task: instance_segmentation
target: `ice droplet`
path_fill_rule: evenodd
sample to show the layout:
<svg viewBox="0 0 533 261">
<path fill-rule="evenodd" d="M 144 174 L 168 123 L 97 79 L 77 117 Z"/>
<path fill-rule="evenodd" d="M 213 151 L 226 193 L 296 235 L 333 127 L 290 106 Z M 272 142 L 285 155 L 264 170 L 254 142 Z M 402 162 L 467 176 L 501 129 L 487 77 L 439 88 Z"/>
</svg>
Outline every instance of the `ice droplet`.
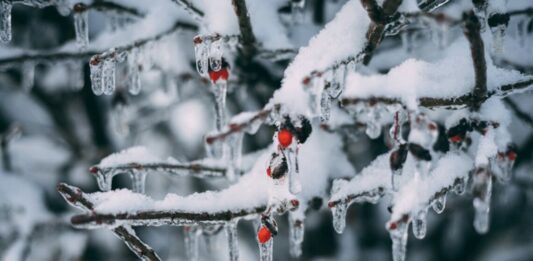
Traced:
<svg viewBox="0 0 533 261">
<path fill-rule="evenodd" d="M 208 72 L 208 59 L 209 51 L 208 47 L 209 47 L 208 39 L 204 39 L 203 40 L 201 36 L 196 36 L 195 39 L 195 43 L 194 48 L 195 50 L 196 68 L 198 72 L 201 76 L 207 76 Z"/>
<path fill-rule="evenodd" d="M 213 85 L 213 88 L 212 88 L 215 99 L 215 122 L 216 128 L 219 132 L 220 131 L 222 130 L 226 123 L 226 99 L 227 85 L 226 81 L 218 81 L 217 83 Z"/>
<path fill-rule="evenodd" d="M 104 60 L 102 70 L 102 71 L 103 93 L 106 95 L 110 95 L 114 92 L 115 88 L 115 75 L 116 65 L 114 59 L 110 58 Z"/>
<path fill-rule="evenodd" d="M 337 233 L 341 234 L 345 228 L 346 224 L 346 216 L 348 205 L 347 203 L 342 200 L 341 200 L 332 208 L 331 209 L 333 216 L 333 224 L 334 228 Z"/>
<path fill-rule="evenodd" d="M 90 73 L 91 87 L 94 94 L 98 96 L 103 94 L 104 90 L 103 85 L 102 73 L 103 65 L 101 61 L 96 61 L 97 57 L 93 57 L 91 60 L 90 65 Z"/>
<path fill-rule="evenodd" d="M 211 42 L 209 49 L 209 62 L 210 68 L 214 71 L 219 71 L 222 67 L 222 57 L 223 53 L 222 48 L 222 41 L 223 40 L 219 39 Z"/>
<path fill-rule="evenodd" d="M 35 79 L 35 63 L 32 61 L 27 61 L 22 64 L 21 77 L 21 87 L 23 91 L 28 92 L 33 88 Z"/>
<path fill-rule="evenodd" d="M 289 233 L 290 253 L 293 258 L 301 257 L 302 252 L 301 245 L 303 241 L 304 235 L 304 221 L 296 216 L 300 216 L 294 212 L 289 212 Z"/>
<path fill-rule="evenodd" d="M 10 1 L 6 1 L 2 0 L 1 2 L 0 0 L 0 41 L 5 43 L 10 42 L 12 37 L 11 28 L 11 13 L 12 5 Z"/>
<path fill-rule="evenodd" d="M 80 12 L 75 12 L 74 15 L 74 22 L 76 39 L 76 43 L 77 47 L 81 50 L 85 50 L 87 48 L 89 41 L 88 19 L 88 13 L 87 11 L 84 11 Z"/>
<path fill-rule="evenodd" d="M 427 226 L 427 220 L 426 222 L 427 214 L 427 209 L 423 209 L 419 210 L 412 222 L 412 229 L 414 236 L 418 239 L 422 239 L 426 236 Z"/>
<path fill-rule="evenodd" d="M 491 162 L 494 164 L 491 164 L 492 170 L 500 182 L 506 182 L 510 180 L 511 178 L 512 173 L 512 169 L 514 165 L 514 161 L 510 160 L 504 155 L 504 156 L 499 155 Z"/>
<path fill-rule="evenodd" d="M 145 185 L 146 177 L 147 173 L 143 171 L 133 170 L 130 173 L 130 177 L 132 181 L 132 191 L 136 193 L 144 194 L 145 192 Z"/>
<path fill-rule="evenodd" d="M 271 239 L 264 243 L 265 244 L 257 243 L 259 244 L 260 254 L 260 261 L 272 261 L 273 259 L 273 239 Z"/>
<path fill-rule="evenodd" d="M 139 57 L 139 51 L 138 49 L 134 49 L 129 53 L 128 58 L 128 69 L 129 83 L 128 90 L 130 94 L 135 95 L 139 94 L 141 90 L 141 84 Z"/>
<path fill-rule="evenodd" d="M 185 244 L 185 249 L 187 260 L 194 261 L 198 260 L 199 256 L 199 251 L 198 253 L 199 248 L 198 246 L 200 234 L 201 232 L 198 228 L 197 226 L 184 226 L 183 228 L 185 239 L 184 238 Z"/>
<path fill-rule="evenodd" d="M 237 221 L 230 221 L 225 225 L 225 229 L 228 241 L 228 243 L 229 259 L 232 261 L 237 261 L 239 258 L 239 247 L 238 242 L 237 225 Z"/>
<path fill-rule="evenodd" d="M 398 169 L 398 170 L 391 171 L 391 184 L 393 191 L 398 191 L 400 183 L 400 176 L 402 173 L 402 169 Z"/>
<path fill-rule="evenodd" d="M 406 222 L 399 222 L 396 227 L 396 228 L 389 231 L 392 242 L 392 249 L 393 261 L 403 261 L 405 260 L 408 235 L 408 228 L 409 224 Z"/>
<path fill-rule="evenodd" d="M 446 203 L 446 194 L 445 194 L 435 198 L 435 199 L 432 203 L 432 207 L 434 211 L 438 214 L 440 214 L 444 211 Z"/>
</svg>

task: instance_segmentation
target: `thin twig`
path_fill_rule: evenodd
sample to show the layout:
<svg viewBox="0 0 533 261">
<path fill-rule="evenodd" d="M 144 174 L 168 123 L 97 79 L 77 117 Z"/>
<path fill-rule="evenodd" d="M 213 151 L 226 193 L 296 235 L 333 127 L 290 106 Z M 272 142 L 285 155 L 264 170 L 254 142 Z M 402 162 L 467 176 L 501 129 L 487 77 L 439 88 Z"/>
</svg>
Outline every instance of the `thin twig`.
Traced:
<svg viewBox="0 0 533 261">
<path fill-rule="evenodd" d="M 126 6 L 121 5 L 117 3 L 104 1 L 102 2 L 98 1 L 87 5 L 83 3 L 78 3 L 73 6 L 73 12 L 77 13 L 92 10 L 94 10 L 102 12 L 106 12 L 110 11 L 119 13 L 123 13 L 140 18 L 145 16 L 138 10 L 134 8 Z"/>
<path fill-rule="evenodd" d="M 487 85 L 486 64 L 484 52 L 484 44 L 480 32 L 481 25 L 476 15 L 472 11 L 467 13 L 463 14 L 464 26 L 464 33 L 469 42 L 470 46 L 471 54 L 474 67 L 475 75 L 475 84 L 472 95 L 473 95 L 472 106 L 474 110 L 478 110 L 482 102 L 486 99 L 487 93 Z"/>
<path fill-rule="evenodd" d="M 203 12 L 187 0 L 172 0 L 173 2 L 177 4 L 183 8 L 196 20 L 201 22 L 203 18 L 204 14 Z"/>
<path fill-rule="evenodd" d="M 249 15 L 245 0 L 232 0 L 233 7 L 238 20 L 239 27 L 242 41 L 243 50 L 243 54 L 246 59 L 251 59 L 254 54 L 255 54 L 257 50 L 255 45 L 256 41 L 255 35 L 254 35 Z"/>
</svg>

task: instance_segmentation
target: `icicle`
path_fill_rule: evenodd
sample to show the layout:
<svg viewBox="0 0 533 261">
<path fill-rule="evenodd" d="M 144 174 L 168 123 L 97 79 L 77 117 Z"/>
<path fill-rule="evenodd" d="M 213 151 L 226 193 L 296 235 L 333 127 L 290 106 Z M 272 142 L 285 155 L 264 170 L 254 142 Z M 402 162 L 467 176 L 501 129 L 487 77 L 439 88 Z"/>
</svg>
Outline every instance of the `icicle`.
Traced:
<svg viewBox="0 0 533 261">
<path fill-rule="evenodd" d="M 209 56 L 208 54 L 209 64 L 210 68 L 214 71 L 219 71 L 222 67 L 222 57 L 223 53 L 222 48 L 222 39 L 220 39 L 212 41 L 209 47 Z"/>
<path fill-rule="evenodd" d="M 291 7 L 293 23 L 295 24 L 299 24 L 303 22 L 304 18 L 304 14 L 305 0 L 291 0 Z"/>
<path fill-rule="evenodd" d="M 220 81 L 213 85 L 213 90 L 212 88 L 215 98 L 215 122 L 216 128 L 219 132 L 220 131 L 222 130 L 226 123 L 226 112 L 225 114 L 226 106 L 226 101 L 227 83 L 224 81 Z"/>
<path fill-rule="evenodd" d="M 345 221 L 348 205 L 342 198 L 341 200 L 334 205 L 331 209 L 333 216 L 333 225 L 337 233 L 342 233 L 345 227 L 346 221 Z M 331 192 L 331 195 L 334 195 L 340 191 L 342 187 L 344 187 L 348 182 L 348 181 L 341 179 L 337 179 L 333 181 Z"/>
<path fill-rule="evenodd" d="M 115 88 L 115 74 L 116 66 L 115 62 L 113 58 L 108 58 L 103 61 L 102 73 L 103 91 L 104 95 L 110 95 L 114 92 Z"/>
<path fill-rule="evenodd" d="M 500 182 L 506 182 L 510 180 L 511 179 L 512 171 L 513 166 L 515 161 L 514 158 L 510 159 L 510 157 L 505 154 L 513 153 L 514 155 L 514 152 L 506 152 L 508 153 L 499 152 L 497 156 L 492 162 L 491 166 L 493 171 L 497 177 Z M 513 156 L 511 157 L 515 157 L 517 156 Z"/>
<path fill-rule="evenodd" d="M 136 193 L 144 194 L 145 192 L 145 185 L 146 177 L 147 173 L 143 171 L 133 170 L 130 172 L 130 176 L 132 181 L 132 191 Z"/>
<path fill-rule="evenodd" d="M 422 239 L 426 236 L 427 226 L 427 220 L 426 222 L 427 214 L 427 210 L 428 209 L 424 208 L 420 210 L 419 210 L 414 219 L 412 222 L 412 229 L 414 236 L 418 239 Z"/>
<path fill-rule="evenodd" d="M 201 76 L 207 76 L 208 72 L 208 67 L 209 45 L 209 41 L 208 39 L 204 39 L 200 36 L 196 36 L 194 39 L 195 54 L 196 62 L 196 68 L 198 72 Z"/>
<path fill-rule="evenodd" d="M 101 191 L 110 191 L 112 187 L 112 180 L 115 174 L 116 173 L 109 172 L 103 173 L 99 171 L 96 175 L 97 183 Z"/>
<path fill-rule="evenodd" d="M 69 78 L 69 84 L 73 90 L 81 90 L 84 86 L 84 77 L 83 64 L 74 61 L 69 64 L 69 71 L 70 69 Z"/>
<path fill-rule="evenodd" d="M 507 26 L 506 24 L 500 24 L 494 27 L 491 27 L 492 37 L 492 54 L 498 58 L 502 56 L 503 52 L 503 44 L 505 36 L 505 34 Z"/>
<path fill-rule="evenodd" d="M 456 193 L 458 195 L 463 195 L 466 189 L 466 180 L 464 179 L 459 179 L 457 183 L 455 185 L 454 183 L 453 189 L 454 193 Z"/>
<path fill-rule="evenodd" d="M 5 43 L 10 42 L 12 37 L 11 26 L 11 15 L 12 3 L 9 1 L 4 0 L 0 0 L 0 41 Z"/>
<path fill-rule="evenodd" d="M 492 178 L 490 174 L 487 169 L 480 169 L 474 174 L 473 187 L 474 200 L 473 203 L 475 211 L 474 223 L 474 227 L 478 233 L 483 234 L 488 232 L 489 224 L 490 203 L 492 191 Z"/>
<path fill-rule="evenodd" d="M 232 261 L 237 261 L 239 258 L 239 247 L 238 243 L 237 226 L 237 221 L 231 221 L 226 224 L 225 229 L 228 241 L 228 243 L 229 259 Z"/>
<path fill-rule="evenodd" d="M 243 135 L 242 131 L 237 133 L 233 134 L 226 138 L 224 142 L 223 149 L 223 156 L 224 162 L 228 162 L 228 165 L 226 173 L 226 178 L 230 181 L 234 181 L 240 174 L 241 165 L 242 157 L 242 149 Z"/>
<path fill-rule="evenodd" d="M 290 253 L 293 258 L 297 258 L 297 257 L 301 256 L 302 252 L 301 245 L 303 241 L 304 235 L 304 223 L 300 216 L 304 215 L 299 215 L 294 212 L 289 212 L 289 235 Z"/>
<path fill-rule="evenodd" d="M 389 229 L 390 236 L 392 241 L 392 249 L 393 261 L 403 261 L 405 260 L 408 235 L 408 229 L 409 223 L 401 221 L 396 224 L 394 229 Z"/>
<path fill-rule="evenodd" d="M 129 53 L 128 58 L 128 69 L 129 83 L 128 90 L 130 94 L 135 95 L 139 94 L 141 90 L 141 82 L 139 66 L 140 66 L 139 61 L 139 51 L 138 49 L 134 49 Z"/>
<path fill-rule="evenodd" d="M 90 73 L 91 87 L 94 94 L 98 96 L 98 95 L 102 95 L 104 91 L 103 80 L 102 76 L 103 64 L 99 57 L 93 57 L 90 62 Z"/>
<path fill-rule="evenodd" d="M 414 48 L 414 34 L 413 32 L 409 30 L 404 30 L 400 35 L 401 37 L 402 47 L 406 53 L 411 53 Z"/>
<path fill-rule="evenodd" d="M 374 139 L 378 138 L 380 136 L 381 132 L 381 127 L 379 123 L 380 118 L 380 114 L 379 110 L 381 110 L 375 106 L 372 106 L 368 112 L 366 124 L 366 128 L 365 133 L 367 134 L 369 138 Z"/>
<path fill-rule="evenodd" d="M 331 111 L 331 99 L 326 90 L 321 92 L 320 107 L 320 118 L 322 123 L 324 123 L 328 121 L 330 117 Z M 327 84 L 331 85 L 331 81 Z"/>
<path fill-rule="evenodd" d="M 121 104 L 116 104 L 113 108 L 111 112 L 111 117 L 113 130 L 121 137 L 126 137 L 129 133 L 129 123 L 128 125 L 129 120 L 128 105 L 124 103 L 119 103 Z"/>
<path fill-rule="evenodd" d="M 273 239 L 270 239 L 269 241 L 263 244 L 259 243 L 260 253 L 260 261 L 272 261 L 273 259 Z"/>
<path fill-rule="evenodd" d="M 199 244 L 198 246 L 199 241 L 199 237 L 201 232 L 198 228 L 197 226 L 186 226 L 182 229 L 184 230 L 185 240 L 185 249 L 187 260 L 194 261 L 199 259 Z"/>
<path fill-rule="evenodd" d="M 432 203 L 432 207 L 434 211 L 438 214 L 440 214 L 444 211 L 446 203 L 446 194 L 444 194 L 434 199 L 434 200 Z"/>
<path fill-rule="evenodd" d="M 299 171 L 298 158 L 299 145 L 295 144 L 291 148 L 287 150 L 287 154 L 286 155 L 288 163 L 289 169 L 289 190 L 293 195 L 298 194 L 301 190 L 302 188 L 300 180 L 300 175 Z"/>
<path fill-rule="evenodd" d="M 88 13 L 87 11 L 83 11 L 81 12 L 74 12 L 74 23 L 75 27 L 76 43 L 77 47 L 81 50 L 85 50 L 87 48 L 89 41 L 88 19 Z"/>
<path fill-rule="evenodd" d="M 218 252 L 219 246 L 216 236 L 218 233 L 222 228 L 221 226 L 217 224 L 218 225 L 203 225 L 202 228 L 203 237 L 206 245 L 206 248 L 210 257 L 214 257 Z"/>
<path fill-rule="evenodd" d="M 32 89 L 34 85 L 35 75 L 35 63 L 31 61 L 27 61 L 22 64 L 21 77 L 21 86 L 23 90 L 27 92 L 31 90 Z"/>
</svg>

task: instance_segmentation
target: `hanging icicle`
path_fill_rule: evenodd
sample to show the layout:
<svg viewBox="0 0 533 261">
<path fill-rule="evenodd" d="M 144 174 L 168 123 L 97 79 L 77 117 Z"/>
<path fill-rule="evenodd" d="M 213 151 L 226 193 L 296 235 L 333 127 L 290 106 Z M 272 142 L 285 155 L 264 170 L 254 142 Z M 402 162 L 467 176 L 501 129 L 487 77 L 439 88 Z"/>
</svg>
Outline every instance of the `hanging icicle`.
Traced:
<svg viewBox="0 0 533 261">
<path fill-rule="evenodd" d="M 336 232 L 340 234 L 344 231 L 346 224 L 346 216 L 348 205 L 344 200 L 341 200 L 331 207 L 331 209 L 333 216 L 333 225 Z M 333 195 L 339 191 L 343 187 L 349 182 L 347 181 L 342 179 L 338 179 L 333 181 L 331 192 L 331 195 Z"/>
<path fill-rule="evenodd" d="M 185 249 L 187 260 L 192 261 L 200 260 L 199 259 L 199 238 L 201 234 L 201 230 L 195 225 L 191 226 L 184 226 L 183 229 L 185 237 Z"/>
<path fill-rule="evenodd" d="M 137 48 L 133 48 L 130 52 L 127 58 L 128 64 L 128 73 L 129 81 L 128 90 L 130 94 L 135 95 L 139 94 L 141 90 L 140 63 L 139 58 L 139 51 Z"/>
<path fill-rule="evenodd" d="M 208 69 L 209 65 L 208 61 L 209 53 L 209 45 L 210 40 L 208 39 L 204 39 L 200 36 L 197 36 L 193 38 L 195 53 L 196 64 L 196 68 L 198 72 L 201 76 L 206 77 L 208 74 Z"/>
<path fill-rule="evenodd" d="M 302 245 L 304 237 L 304 214 L 301 208 L 297 210 L 289 212 L 289 241 L 290 255 L 294 258 L 300 257 L 302 253 Z"/>
<path fill-rule="evenodd" d="M 77 61 L 72 61 L 68 63 L 69 73 L 69 85 L 72 89 L 73 90 L 77 91 L 82 89 L 83 88 L 85 83 L 84 78 L 83 64 Z"/>
<path fill-rule="evenodd" d="M 229 257 L 230 261 L 237 261 L 239 258 L 239 248 L 238 241 L 237 226 L 237 222 L 239 221 L 230 221 L 226 223 L 225 228 L 226 234 L 228 241 L 228 245 Z"/>
<path fill-rule="evenodd" d="M 0 0 L 0 41 L 4 43 L 10 42 L 12 38 L 11 19 L 11 13 L 12 5 L 11 1 L 4 0 Z"/>
<path fill-rule="evenodd" d="M 117 173 L 113 171 L 105 172 L 101 171 L 98 167 L 91 167 L 89 170 L 92 174 L 96 176 L 97 183 L 101 191 L 110 191 L 112 187 L 112 180 L 113 178 Z"/>
<path fill-rule="evenodd" d="M 305 0 L 291 0 L 291 4 L 292 18 L 294 24 L 300 24 L 303 22 L 304 18 L 304 12 L 305 4 Z"/>
<path fill-rule="evenodd" d="M 85 4 L 81 3 L 77 3 L 79 4 L 74 5 L 74 21 L 76 40 L 76 44 L 81 51 L 86 50 L 89 42 L 88 18 L 88 13 Z"/>
<path fill-rule="evenodd" d="M 94 94 L 98 96 L 103 94 L 104 92 L 103 80 L 102 76 L 103 64 L 99 56 L 97 55 L 92 57 L 89 64 L 90 64 L 90 73 L 91 87 Z"/>
<path fill-rule="evenodd" d="M 492 178 L 491 174 L 488 169 L 484 167 L 479 167 L 474 174 L 472 187 L 473 189 L 474 199 L 473 203 L 475 212 L 474 221 L 474 227 L 478 233 L 483 234 L 488 232 L 489 227 L 489 223 L 490 203 L 492 191 Z"/>
<path fill-rule="evenodd" d="M 132 182 L 132 191 L 136 193 L 144 194 L 145 192 L 145 185 L 147 173 L 145 171 L 141 171 L 133 169 L 130 173 L 130 177 Z"/>
<path fill-rule="evenodd" d="M 393 261 L 404 261 L 406 256 L 406 250 L 408 235 L 408 230 L 409 224 L 407 218 L 405 218 L 400 221 L 393 223 L 388 224 L 388 228 L 392 242 L 392 251 Z"/>
<path fill-rule="evenodd" d="M 115 90 L 115 80 L 116 80 L 115 76 L 116 66 L 114 57 L 109 57 L 111 58 L 106 58 L 103 62 L 102 71 L 103 93 L 106 95 L 112 95 Z"/>
<path fill-rule="evenodd" d="M 223 53 L 222 46 L 222 40 L 220 36 L 216 35 L 212 38 L 214 38 L 209 47 L 209 56 L 208 54 L 209 65 L 210 69 L 214 71 L 220 71 L 222 68 L 222 57 Z"/>
<path fill-rule="evenodd" d="M 500 58 L 503 54 L 503 48 L 505 35 L 507 27 L 509 22 L 510 16 L 507 14 L 502 14 L 496 13 L 490 15 L 488 19 L 488 24 L 490 28 L 492 35 L 492 53 L 495 57 Z"/>
<path fill-rule="evenodd" d="M 412 229 L 414 236 L 418 239 L 422 239 L 426 236 L 427 226 L 427 209 L 423 208 L 416 213 L 412 222 Z"/>
</svg>

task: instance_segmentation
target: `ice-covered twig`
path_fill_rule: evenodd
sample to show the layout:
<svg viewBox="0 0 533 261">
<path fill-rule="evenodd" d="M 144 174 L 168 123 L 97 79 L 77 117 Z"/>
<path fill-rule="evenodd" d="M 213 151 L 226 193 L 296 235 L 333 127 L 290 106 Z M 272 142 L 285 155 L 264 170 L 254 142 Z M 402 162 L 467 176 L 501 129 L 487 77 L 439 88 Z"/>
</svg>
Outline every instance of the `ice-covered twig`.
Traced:
<svg viewBox="0 0 533 261">
<path fill-rule="evenodd" d="M 119 226 L 112 229 L 114 234 L 125 242 L 129 249 L 133 251 L 137 256 L 143 260 L 150 260 L 152 261 L 161 260 L 152 248 L 142 241 L 135 235 L 134 231 L 123 226 Z M 62 195 L 64 199 L 72 205 L 83 210 L 93 211 L 93 204 L 80 189 L 72 186 L 70 186 L 64 183 L 60 183 L 57 188 L 58 192 Z"/>
<path fill-rule="evenodd" d="M 260 49 L 258 55 L 259 58 L 275 61 L 287 59 L 289 59 L 293 57 L 297 54 L 297 50 L 293 49 L 275 49 L 271 50 L 265 49 Z"/>
<path fill-rule="evenodd" d="M 186 10 L 194 19 L 198 21 L 202 21 L 203 15 L 204 17 L 204 13 L 190 2 L 191 1 L 185 0 L 173 0 L 171 1 L 177 4 Z"/>
<path fill-rule="evenodd" d="M 237 16 L 242 42 L 243 49 L 242 49 L 244 57 L 247 59 L 251 59 L 254 54 L 255 54 L 257 50 L 255 45 L 256 39 L 252 29 L 250 18 L 246 4 L 245 0 L 232 0 L 232 4 L 235 12 Z"/>
<path fill-rule="evenodd" d="M 422 97 L 418 98 L 418 106 L 430 108 L 437 107 L 448 107 L 451 109 L 463 108 L 471 105 L 472 95 L 470 94 L 460 96 L 451 98 L 442 98 Z M 481 102 L 482 102 L 493 96 L 498 96 L 505 97 L 511 95 L 516 92 L 521 92 L 533 85 L 533 78 L 520 81 L 503 85 L 491 91 L 488 91 Z M 341 101 L 343 106 L 352 105 L 363 102 L 371 104 L 375 104 L 379 103 L 384 104 L 403 104 L 401 100 L 396 98 L 380 97 L 374 97 L 370 98 L 345 98 Z"/>
<path fill-rule="evenodd" d="M 98 1 L 88 4 L 78 3 L 73 6 L 73 11 L 78 13 L 87 11 L 92 10 L 96 10 L 102 12 L 106 12 L 110 11 L 114 12 L 127 14 L 132 16 L 139 17 L 139 18 L 144 16 L 140 11 L 134 8 L 118 4 L 118 3 L 106 1 Z"/>
<path fill-rule="evenodd" d="M 25 62 L 31 62 L 35 64 L 42 63 L 49 63 L 65 61 L 72 60 L 82 60 L 87 59 L 96 54 L 100 52 L 96 51 L 87 51 L 79 53 L 75 52 L 62 52 L 64 51 L 45 53 L 35 53 L 31 51 L 27 51 L 22 54 L 10 57 L 0 59 L 0 68 L 6 68 L 16 66 Z"/>
<path fill-rule="evenodd" d="M 481 26 L 480 22 L 473 11 L 463 14 L 464 26 L 464 33 L 469 42 L 474 67 L 475 77 L 475 84 L 472 95 L 473 95 L 472 106 L 476 111 L 487 96 L 487 69 L 484 51 L 484 44 L 480 32 Z"/>
</svg>

